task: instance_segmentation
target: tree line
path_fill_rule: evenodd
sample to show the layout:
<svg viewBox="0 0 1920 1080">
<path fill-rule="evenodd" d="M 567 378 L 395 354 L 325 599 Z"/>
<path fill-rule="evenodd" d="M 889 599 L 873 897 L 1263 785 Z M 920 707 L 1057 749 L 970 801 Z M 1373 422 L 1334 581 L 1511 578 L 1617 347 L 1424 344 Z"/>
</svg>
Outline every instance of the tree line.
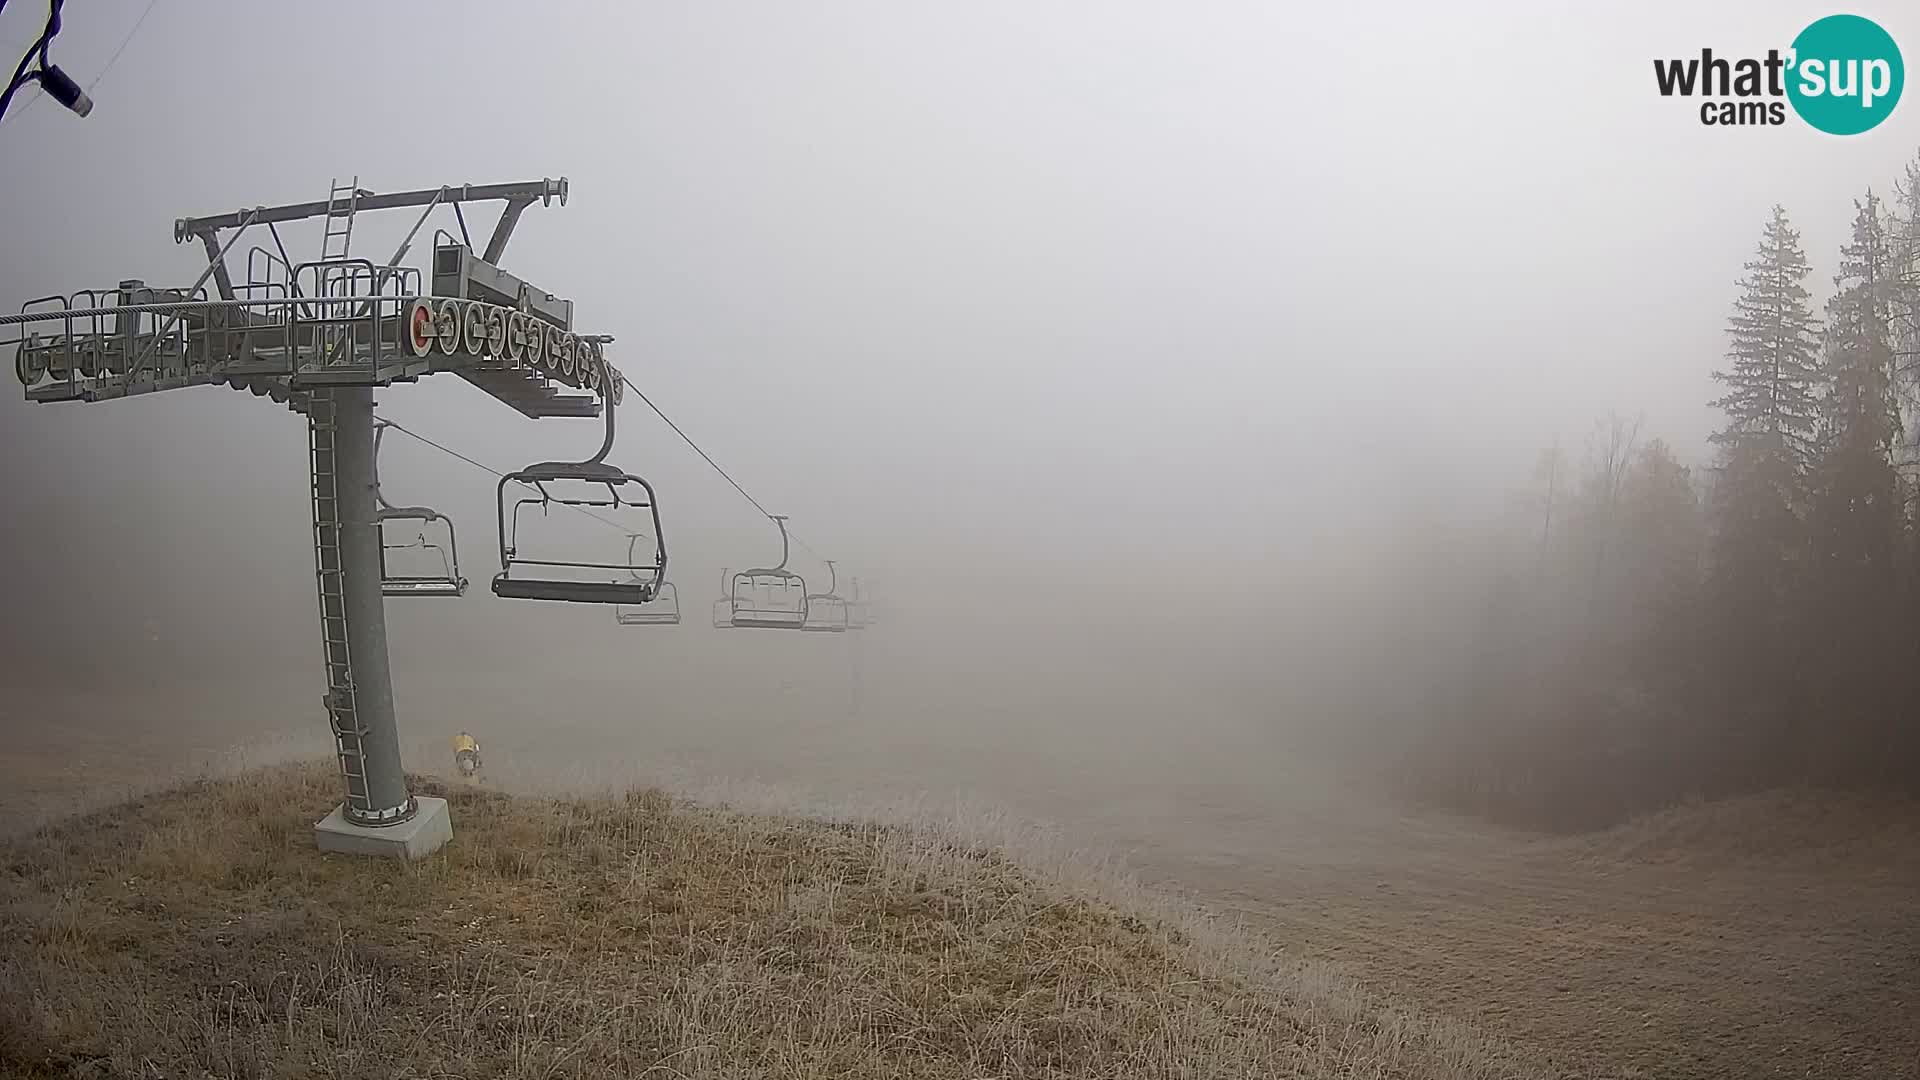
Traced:
<svg viewBox="0 0 1920 1080">
<path fill-rule="evenodd" d="M 1775 206 L 1745 267 L 1727 324 L 1725 360 L 1713 371 L 1723 423 L 1711 439 L 1711 459 L 1690 467 L 1634 420 L 1610 415 L 1576 454 L 1556 447 L 1542 454 L 1503 531 L 1496 573 L 1466 627 L 1465 649 L 1423 703 L 1425 715 L 1399 766 L 1402 780 L 1427 799 L 1520 824 L 1587 829 L 1672 802 L 1795 784 L 1920 791 L 1920 380 L 1920 159 L 1914 160 L 1885 199 L 1870 189 L 1857 201 L 1831 291 L 1816 310 L 1808 260 L 1787 209 Z"/>
</svg>

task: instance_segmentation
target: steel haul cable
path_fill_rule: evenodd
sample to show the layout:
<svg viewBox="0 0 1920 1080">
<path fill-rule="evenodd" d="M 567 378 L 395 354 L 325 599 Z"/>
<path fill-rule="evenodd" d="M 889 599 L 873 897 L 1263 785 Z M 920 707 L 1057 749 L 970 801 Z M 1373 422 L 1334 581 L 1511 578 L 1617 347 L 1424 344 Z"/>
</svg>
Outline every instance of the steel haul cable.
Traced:
<svg viewBox="0 0 1920 1080">
<path fill-rule="evenodd" d="M 760 513 L 770 519 L 774 516 L 693 440 L 623 373 L 621 377 L 623 384 L 655 413 L 674 433 L 692 449 L 723 479 Z M 824 561 L 817 551 L 798 537 L 790 535 L 793 542 L 816 558 Z"/>
<path fill-rule="evenodd" d="M 483 471 L 497 478 L 504 479 L 505 474 L 480 462 L 384 417 L 376 415 L 376 420 L 418 441 Z M 627 535 L 640 535 L 584 507 L 570 506 L 567 507 Z M 523 482 L 523 486 L 532 487 Z"/>
<path fill-rule="evenodd" d="M 622 373 L 623 384 L 729 485 L 759 513 L 770 519 L 774 516 L 720 465 L 652 400 Z M 499 478 L 505 477 L 503 473 L 383 417 L 376 418 L 404 434 Z M 630 532 L 617 524 L 582 507 L 571 507 L 585 515 L 622 532 Z M 802 539 L 789 533 L 793 543 L 817 559 L 824 561 L 823 557 Z"/>
</svg>

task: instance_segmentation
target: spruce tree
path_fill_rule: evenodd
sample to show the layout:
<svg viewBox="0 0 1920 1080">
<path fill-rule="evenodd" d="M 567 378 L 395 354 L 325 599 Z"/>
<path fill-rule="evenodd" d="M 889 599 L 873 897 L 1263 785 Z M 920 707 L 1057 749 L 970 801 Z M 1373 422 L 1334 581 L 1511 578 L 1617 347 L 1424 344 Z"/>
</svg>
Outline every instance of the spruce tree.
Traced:
<svg viewBox="0 0 1920 1080">
<path fill-rule="evenodd" d="M 1819 426 L 1817 390 L 1822 378 L 1814 319 L 1804 281 L 1810 268 L 1783 208 L 1775 205 L 1754 259 L 1747 263 L 1729 326 L 1728 367 L 1714 375 L 1728 390 L 1715 404 L 1727 413 L 1726 427 L 1712 438 L 1721 447 L 1720 475 L 1714 486 L 1712 565 L 1708 630 L 1713 647 L 1710 656 L 1722 694 L 1720 718 L 1728 752 L 1720 759 L 1730 771 L 1712 779 L 1715 786 L 1780 780 L 1778 746 L 1791 741 L 1800 719 L 1802 683 L 1796 677 L 1796 606 L 1805 563 L 1806 479 Z"/>
<path fill-rule="evenodd" d="M 1879 199 L 1869 191 L 1865 203 L 1858 203 L 1850 241 L 1842 248 L 1840 272 L 1835 279 L 1836 292 L 1827 306 L 1820 427 L 1819 501 L 1830 513 L 1829 525 L 1847 524 L 1868 506 L 1891 507 L 1895 486 L 1890 455 L 1901 437 L 1902 425 L 1894 389 L 1893 328 L 1899 290 L 1892 243 Z M 1860 541 L 1847 549 L 1824 544 L 1821 553 L 1857 561 L 1867 557 L 1866 533 L 1848 529 Z M 1875 532 L 1871 544 L 1875 550 L 1888 538 Z"/>
<path fill-rule="evenodd" d="M 1895 455 L 1896 467 L 1902 470 L 1901 489 L 1906 535 L 1902 553 L 1903 623 L 1900 632 L 1908 643 L 1904 698 L 1908 703 L 1920 698 L 1920 154 L 1916 154 L 1896 184 L 1896 197 L 1892 220 L 1895 300 L 1892 313 L 1892 337 L 1895 390 L 1907 434 Z M 1910 722 L 1889 757 L 1907 760 L 1908 776 L 1920 777 L 1920 723 Z"/>
<path fill-rule="evenodd" d="M 1755 257 L 1745 265 L 1740 295 L 1728 324 L 1730 342 L 1727 369 L 1714 375 L 1729 391 L 1712 404 L 1726 411 L 1729 424 L 1713 441 L 1731 449 L 1737 445 L 1767 455 L 1785 453 L 1798 469 L 1807 466 L 1817 428 L 1818 414 L 1815 392 L 1821 378 L 1817 329 L 1804 281 L 1810 270 L 1796 230 L 1790 225 L 1783 207 L 1774 206 Z"/>
<path fill-rule="evenodd" d="M 1893 301 L 1890 314 L 1895 386 L 1903 417 L 1910 436 L 1920 435 L 1920 153 L 1905 168 L 1903 177 L 1895 182 L 1896 195 L 1889 220 Z M 1920 462 L 1920 442 L 1910 437 L 1898 459 L 1907 462 Z"/>
<path fill-rule="evenodd" d="M 1858 208 L 1827 311 L 1823 406 L 1811 518 L 1812 553 L 1810 610 L 1816 635 L 1811 656 L 1823 681 L 1821 697 L 1833 723 L 1820 744 L 1830 768 L 1850 770 L 1883 757 L 1892 717 L 1898 587 L 1897 556 L 1903 524 L 1899 482 L 1891 454 L 1901 440 L 1901 422 L 1894 389 L 1893 317 L 1898 293 L 1893 248 L 1879 199 L 1870 192 Z"/>
</svg>

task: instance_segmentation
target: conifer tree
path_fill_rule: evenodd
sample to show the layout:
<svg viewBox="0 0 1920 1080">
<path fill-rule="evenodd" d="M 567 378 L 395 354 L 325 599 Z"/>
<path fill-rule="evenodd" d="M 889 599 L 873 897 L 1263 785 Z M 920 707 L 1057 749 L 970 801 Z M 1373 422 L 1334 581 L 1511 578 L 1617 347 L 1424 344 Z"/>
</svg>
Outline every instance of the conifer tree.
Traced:
<svg viewBox="0 0 1920 1080">
<path fill-rule="evenodd" d="M 1903 586 L 1903 634 L 1908 643 L 1908 656 L 1905 701 L 1920 699 L 1920 153 L 1916 154 L 1896 184 L 1896 197 L 1891 219 L 1895 290 L 1891 327 L 1895 392 L 1906 433 L 1895 453 L 1906 536 L 1901 554 Z M 1892 757 L 1905 756 L 1909 769 L 1920 765 L 1920 723 L 1907 722 Z"/>
<path fill-rule="evenodd" d="M 1727 426 L 1712 438 L 1721 447 L 1720 474 L 1714 488 L 1713 568 L 1708 593 L 1711 605 L 1707 619 L 1715 652 L 1709 657 L 1720 699 L 1720 723 L 1730 738 L 1727 783 L 1777 781 L 1777 758 L 1760 748 L 1788 740 L 1800 716 L 1801 682 L 1794 677 L 1796 604 L 1805 561 L 1806 478 L 1819 428 L 1818 388 L 1822 378 L 1814 320 L 1804 282 L 1810 268 L 1783 208 L 1775 205 L 1755 257 L 1747 263 L 1729 327 L 1728 367 L 1714 375 L 1729 391 L 1713 404 L 1727 412 Z M 1732 751 L 1741 745 L 1753 750 L 1744 756 Z"/>
<path fill-rule="evenodd" d="M 1869 191 L 1865 203 L 1858 203 L 1850 241 L 1843 248 L 1835 294 L 1827 306 L 1820 434 L 1819 496 L 1830 526 L 1857 526 L 1860 513 L 1877 502 L 1884 520 L 1896 488 L 1890 455 L 1901 436 L 1902 424 L 1894 392 L 1893 321 L 1898 294 L 1893 248 L 1879 199 Z M 1857 562 L 1890 538 L 1854 528 L 1844 529 L 1859 542 L 1847 549 L 1822 541 L 1821 554 Z"/>
<path fill-rule="evenodd" d="M 1920 153 L 1905 166 L 1904 174 L 1895 184 L 1896 195 L 1887 226 L 1890 235 L 1893 302 L 1890 314 L 1895 388 L 1909 437 L 1902 453 L 1896 453 L 1896 460 L 1920 464 L 1920 420 Z"/>
<path fill-rule="evenodd" d="M 1745 264 L 1740 296 L 1728 325 L 1730 341 L 1727 370 L 1715 372 L 1715 378 L 1727 387 L 1727 393 L 1712 404 L 1728 413 L 1728 426 L 1713 438 L 1719 445 L 1788 455 L 1798 469 L 1806 467 L 1817 427 L 1818 414 L 1815 393 L 1821 377 L 1816 326 L 1804 281 L 1810 270 L 1797 233 L 1782 207 L 1775 205 L 1754 259 Z"/>
<path fill-rule="evenodd" d="M 1897 557 L 1903 524 L 1899 482 L 1891 454 L 1901 439 L 1901 423 L 1894 388 L 1892 322 L 1897 296 L 1893 249 L 1879 199 L 1870 192 L 1858 207 L 1827 312 L 1823 407 L 1811 518 L 1812 560 L 1810 610 L 1816 635 L 1810 657 L 1823 680 L 1820 696 L 1832 724 L 1819 747 L 1832 769 L 1856 765 L 1878 757 L 1892 699 L 1897 633 Z"/>
</svg>

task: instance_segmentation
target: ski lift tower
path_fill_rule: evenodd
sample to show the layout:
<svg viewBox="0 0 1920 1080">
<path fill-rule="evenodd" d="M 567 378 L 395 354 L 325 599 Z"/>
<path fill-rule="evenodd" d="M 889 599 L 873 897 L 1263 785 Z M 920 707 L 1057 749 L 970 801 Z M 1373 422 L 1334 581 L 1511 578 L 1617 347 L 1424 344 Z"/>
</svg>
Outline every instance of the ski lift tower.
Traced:
<svg viewBox="0 0 1920 1080">
<path fill-rule="evenodd" d="M 599 416 L 623 398 L 624 378 L 603 357 L 605 338 L 574 333 L 573 305 L 499 268 L 503 252 L 525 209 L 567 200 L 566 179 L 456 186 L 382 194 L 335 182 L 326 200 L 175 221 L 174 242 L 199 241 L 209 262 L 186 288 L 157 288 L 140 280 L 27 302 L 17 315 L 0 315 L 28 401 L 96 402 L 194 386 L 222 384 L 289 407 L 307 419 L 315 564 L 327 685 L 326 702 L 346 794 L 342 805 L 315 826 L 320 849 L 418 858 L 452 838 L 446 802 L 409 792 L 399 753 L 383 608 L 380 529 L 376 499 L 374 389 L 446 372 L 470 382 L 529 418 Z M 382 263 L 349 254 L 358 215 L 404 207 L 419 213 L 398 249 Z M 324 218 L 320 258 L 295 263 L 280 239 L 278 223 Z M 431 214 L 451 206 L 460 235 L 435 230 L 427 275 L 403 262 Z M 506 204 L 483 247 L 476 255 L 461 207 L 492 202 Z M 253 237 L 239 281 L 230 260 L 243 237 Z"/>
</svg>

